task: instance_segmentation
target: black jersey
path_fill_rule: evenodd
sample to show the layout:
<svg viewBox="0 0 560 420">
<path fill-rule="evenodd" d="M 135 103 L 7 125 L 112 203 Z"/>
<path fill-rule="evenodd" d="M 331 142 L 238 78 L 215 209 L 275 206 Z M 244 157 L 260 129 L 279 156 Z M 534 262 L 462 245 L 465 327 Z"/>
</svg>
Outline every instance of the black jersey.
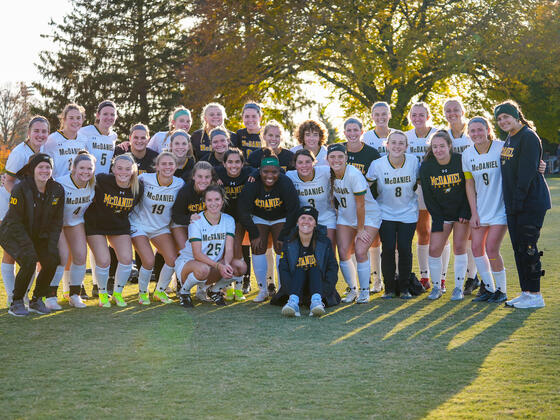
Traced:
<svg viewBox="0 0 560 420">
<path fill-rule="evenodd" d="M 295 169 L 294 164 L 294 153 L 287 149 L 281 148 L 280 152 L 277 156 L 281 167 L 284 172 Z M 259 149 L 252 152 L 248 158 L 248 163 L 251 167 L 256 168 L 260 168 L 260 163 L 263 157 L 263 149 Z"/>
<path fill-rule="evenodd" d="M 242 167 L 239 177 L 234 178 L 230 177 L 227 173 L 226 169 L 222 166 L 215 169 L 218 177 L 222 182 L 223 187 L 227 195 L 228 201 L 224 212 L 237 219 L 237 203 L 238 197 L 249 177 L 255 177 L 257 173 L 255 169 L 246 166 Z"/>
<path fill-rule="evenodd" d="M 195 161 L 193 157 L 189 157 L 185 162 L 185 163 L 182 167 L 178 167 L 173 175 L 182 179 L 187 183 L 190 180 Z"/>
<path fill-rule="evenodd" d="M 453 152 L 449 163 L 445 165 L 440 165 L 434 156 L 423 162 L 420 168 L 420 175 L 424 200 L 427 208 L 432 218 L 432 232 L 439 232 L 443 230 L 444 221 L 458 221 L 459 218 L 470 219 L 471 215 L 470 208 L 466 195 L 465 178 L 462 168 L 462 162 L 461 155 Z"/>
<path fill-rule="evenodd" d="M 223 167 L 223 161 L 218 160 L 216 157 L 214 152 L 207 152 L 209 153 L 205 153 L 201 158 L 200 161 L 205 161 L 209 162 L 216 170 L 219 167 Z"/>
<path fill-rule="evenodd" d="M 86 235 L 121 235 L 130 234 L 130 225 L 128 217 L 133 208 L 139 201 L 143 194 L 143 183 L 140 181 L 140 191 L 134 198 L 131 188 L 122 188 L 117 185 L 114 174 L 100 174 L 96 175 L 95 195 L 93 201 L 84 214 Z"/>
<path fill-rule="evenodd" d="M 372 162 L 377 159 L 381 157 L 380 153 L 374 148 L 362 142 L 362 148 L 357 152 L 351 152 L 347 150 L 347 163 L 359 169 L 363 176 L 366 176 L 368 170 Z"/>
<path fill-rule="evenodd" d="M 197 192 L 194 187 L 194 181 L 190 179 L 179 191 L 172 209 L 172 222 L 178 225 L 187 226 L 190 222 L 190 218 L 192 214 L 198 213 L 206 209 L 204 201 L 204 196 L 203 192 Z"/>
<path fill-rule="evenodd" d="M 258 230 L 251 216 L 253 215 L 268 221 L 272 221 L 287 218 L 279 237 L 281 241 L 286 236 L 287 236 L 290 230 L 296 223 L 297 210 L 299 209 L 299 196 L 291 180 L 285 174 L 279 174 L 278 180 L 269 192 L 266 190 L 258 174 L 254 183 L 246 183 L 240 194 L 238 202 L 238 218 L 248 232 L 251 239 L 256 239 L 259 235 Z"/>
<path fill-rule="evenodd" d="M 199 129 L 194 132 L 191 136 L 191 143 L 196 161 L 198 161 L 207 153 L 212 151 L 210 139 L 208 134 L 203 129 Z M 230 144 L 238 148 L 238 141 L 237 134 L 232 132 L 228 130 L 230 137 Z"/>
<path fill-rule="evenodd" d="M 260 149 L 263 145 L 262 138 L 260 133 L 253 134 L 249 133 L 247 129 L 244 128 L 237 131 L 236 135 L 237 141 L 237 145 L 242 151 L 244 155 L 246 160 L 247 160 L 252 153 Z"/>
<path fill-rule="evenodd" d="M 131 152 L 129 147 L 128 152 L 132 155 L 138 167 L 138 175 L 145 173 L 151 173 L 155 172 L 155 160 L 159 154 L 154 150 L 147 147 L 144 157 L 138 158 Z M 121 145 L 115 147 L 114 156 L 123 155 L 121 154 L 128 153 L 122 147 Z"/>
</svg>

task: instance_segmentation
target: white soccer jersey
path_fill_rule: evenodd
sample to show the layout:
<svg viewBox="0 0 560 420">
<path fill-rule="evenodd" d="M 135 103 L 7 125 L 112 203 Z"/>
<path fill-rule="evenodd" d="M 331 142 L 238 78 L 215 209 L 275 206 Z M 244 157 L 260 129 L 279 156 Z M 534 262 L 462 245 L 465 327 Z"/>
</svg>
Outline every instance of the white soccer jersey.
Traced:
<svg viewBox="0 0 560 420">
<path fill-rule="evenodd" d="M 359 170 L 351 165 L 347 165 L 345 171 L 344 175 L 341 179 L 335 178 L 333 188 L 333 193 L 338 202 L 337 224 L 357 227 L 357 216 L 356 211 L 355 196 L 363 195 L 365 199 L 365 224 L 374 227 L 379 227 L 381 219 L 380 207 L 371 194 L 369 186 L 365 178 Z"/>
<path fill-rule="evenodd" d="M 330 168 L 325 166 L 316 166 L 314 169 L 314 178 L 310 181 L 305 182 L 301 180 L 296 170 L 288 171 L 286 174 L 292 181 L 298 193 L 300 201 L 300 206 L 312 205 L 319 213 L 318 223 L 326 226 L 329 228 L 336 228 L 336 213 L 332 205 L 330 198 Z"/>
<path fill-rule="evenodd" d="M 55 180 L 58 182 L 64 187 L 65 195 L 63 222 L 63 226 L 75 226 L 84 222 L 84 214 L 94 198 L 95 192 L 95 186 L 87 184 L 85 187 L 81 188 L 77 186 L 72 179 L 70 174 L 69 174 Z"/>
<path fill-rule="evenodd" d="M 327 149 L 324 145 L 322 146 L 321 146 L 320 150 L 316 157 L 316 161 L 315 166 L 328 166 L 327 157 Z M 299 145 L 295 146 L 290 149 L 294 154 L 299 150 L 303 148 L 303 147 L 300 143 Z"/>
<path fill-rule="evenodd" d="M 472 145 L 473 145 L 473 143 L 469 136 L 467 135 L 466 130 L 466 126 L 463 132 L 460 137 L 456 138 L 453 137 L 453 134 L 451 129 L 447 130 L 452 140 L 453 151 L 457 153 L 462 154 L 466 149 Z"/>
<path fill-rule="evenodd" d="M 146 233 L 159 231 L 168 227 L 171 221 L 171 211 L 179 190 L 184 184 L 183 180 L 174 176 L 171 185 L 162 185 L 160 184 L 156 173 L 142 173 L 138 178 L 144 182 L 144 194 L 138 205 L 135 206 L 129 217 L 131 225 L 140 226 Z"/>
<path fill-rule="evenodd" d="M 426 137 L 420 138 L 418 137 L 414 128 L 405 133 L 408 139 L 408 146 L 407 153 L 416 156 L 419 162 L 422 161 L 428 149 L 430 137 L 439 129 L 433 127 L 429 132 Z"/>
<path fill-rule="evenodd" d="M 417 183 L 419 171 L 419 163 L 415 156 L 409 154 L 405 154 L 405 159 L 402 167 L 397 168 L 393 167 L 387 155 L 373 162 L 368 171 L 367 176 L 368 181 L 377 181 L 377 190 L 379 194 L 376 200 L 380 207 L 383 220 L 411 223 L 417 222 L 418 218 L 418 201 L 414 188 Z"/>
<path fill-rule="evenodd" d="M 87 149 L 86 140 L 83 136 L 78 135 L 76 139 L 67 139 L 59 130 L 50 134 L 43 148 L 44 153 L 49 154 L 52 158 L 54 163 L 53 174 L 53 178 L 58 179 L 70 173 L 73 160 L 80 150 Z"/>
<path fill-rule="evenodd" d="M 191 242 L 201 242 L 201 252 L 217 263 L 222 259 L 225 249 L 227 235 L 235 238 L 235 221 L 229 214 L 222 213 L 219 223 L 215 225 L 210 224 L 202 211 L 199 219 L 190 223 L 188 229 L 188 240 L 183 248 L 180 252 L 179 258 L 189 261 L 194 259 Z"/>
<path fill-rule="evenodd" d="M 149 148 L 158 152 L 158 154 L 165 150 L 168 150 L 170 146 L 170 136 L 168 131 L 161 131 L 163 132 L 158 132 L 151 137 L 147 146 Z"/>
<path fill-rule="evenodd" d="M 78 135 L 85 139 L 87 151 L 96 158 L 95 175 L 102 173 L 109 173 L 117 138 L 117 133 L 110 131 L 109 135 L 102 135 L 96 127 L 95 125 L 90 125 L 80 129 Z"/>
<path fill-rule="evenodd" d="M 462 155 L 462 163 L 463 171 L 468 178 L 470 174 L 474 180 L 476 193 L 477 210 L 481 224 L 495 225 L 502 224 L 507 224 L 502 186 L 501 163 L 500 156 L 504 142 L 497 140 L 493 140 L 487 153 L 481 154 L 477 151 L 474 145 L 466 149 Z"/>
<path fill-rule="evenodd" d="M 382 157 L 387 154 L 387 137 L 381 138 L 378 136 L 374 129 L 372 129 L 363 134 L 363 142 L 368 145 L 374 148 L 379 152 Z M 394 130 L 390 128 L 389 129 L 391 133 Z"/>
</svg>

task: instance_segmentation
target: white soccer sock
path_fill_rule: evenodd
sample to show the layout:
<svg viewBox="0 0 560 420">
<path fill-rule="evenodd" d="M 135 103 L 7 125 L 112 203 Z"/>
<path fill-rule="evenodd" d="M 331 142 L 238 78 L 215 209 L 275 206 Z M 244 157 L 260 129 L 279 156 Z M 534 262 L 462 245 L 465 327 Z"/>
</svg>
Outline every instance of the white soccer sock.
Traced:
<svg viewBox="0 0 560 420">
<path fill-rule="evenodd" d="M 430 278 L 429 263 L 429 245 L 417 245 L 417 256 L 420 274 L 420 278 Z M 441 268 L 438 272 L 439 273 L 441 272 Z M 441 260 L 440 263 L 441 265 Z"/>
<path fill-rule="evenodd" d="M 1 264 L 0 271 L 3 281 L 6 292 L 8 303 L 9 306 L 12 301 L 13 293 L 15 285 L 15 264 L 10 264 L 2 262 Z"/>
<path fill-rule="evenodd" d="M 96 267 L 97 269 L 95 258 L 93 253 L 89 247 L 88 249 L 88 253 L 90 266 L 92 271 L 92 283 L 99 286 L 97 282 L 98 276 L 97 278 L 96 271 Z"/>
<path fill-rule="evenodd" d="M 70 287 L 70 274 L 69 270 L 64 270 L 62 279 L 63 293 L 69 293 Z"/>
<path fill-rule="evenodd" d="M 478 257 L 474 257 L 475 262 L 477 267 L 478 273 L 481 278 L 486 290 L 493 293 L 495 290 L 494 282 L 491 273 L 491 269 L 490 264 L 488 258 L 486 254 L 482 255 L 484 256 Z"/>
<path fill-rule="evenodd" d="M 267 259 L 266 254 L 257 255 L 253 254 L 252 259 L 253 270 L 256 278 L 259 289 L 263 289 L 266 290 L 267 286 L 266 274 L 267 272 Z"/>
<path fill-rule="evenodd" d="M 374 281 L 380 279 L 381 261 L 381 251 L 380 247 L 376 247 L 372 248 L 369 248 L 369 258 L 371 266 L 371 274 Z"/>
<path fill-rule="evenodd" d="M 357 271 L 357 260 L 355 255 L 354 252 L 351 256 L 351 261 L 353 265 L 355 271 Z"/>
<path fill-rule="evenodd" d="M 204 280 L 198 280 L 195 276 L 193 272 L 191 272 L 187 277 L 184 284 L 183 285 L 180 290 L 180 294 L 190 294 L 190 289 L 196 285 L 204 283 Z"/>
<path fill-rule="evenodd" d="M 366 261 L 357 263 L 357 271 L 360 288 L 361 289 L 365 289 L 369 290 L 370 270 L 370 263 L 367 259 Z"/>
<path fill-rule="evenodd" d="M 169 266 L 166 264 L 164 264 L 161 270 L 157 285 L 156 286 L 156 290 L 161 292 L 165 291 L 171 280 L 171 278 L 174 272 L 174 267 Z"/>
<path fill-rule="evenodd" d="M 233 280 L 232 278 L 228 279 L 225 279 L 223 278 L 221 279 L 211 286 L 210 285 L 210 290 L 213 292 L 218 292 L 231 284 Z"/>
<path fill-rule="evenodd" d="M 467 278 L 474 278 L 477 274 L 477 268 L 472 251 L 472 241 L 468 239 L 467 246 L 468 263 L 467 270 Z"/>
<path fill-rule="evenodd" d="M 65 266 L 59 265 L 57 267 L 50 284 L 51 287 L 58 287 L 62 278 L 64 274 L 65 268 Z"/>
<path fill-rule="evenodd" d="M 446 279 L 449 264 L 451 251 L 451 248 L 449 243 L 447 243 L 444 248 L 441 256 L 442 262 L 442 264 L 441 279 Z"/>
<path fill-rule="evenodd" d="M 274 272 L 274 261 L 275 263 L 273 248 L 268 248 L 265 254 L 266 255 L 267 263 L 267 272 L 266 274 L 267 282 L 274 284 L 275 277 Z"/>
<path fill-rule="evenodd" d="M 70 280 L 70 286 L 81 286 L 82 283 L 85 275 L 86 269 L 86 265 L 75 265 L 73 262 L 70 266 L 69 274 Z"/>
<path fill-rule="evenodd" d="M 441 286 L 441 270 L 442 266 L 441 257 L 432 257 L 428 255 L 428 260 L 429 272 L 432 273 L 436 273 L 435 276 L 432 276 L 431 279 L 433 285 L 438 287 L 439 289 Z"/>
<path fill-rule="evenodd" d="M 149 284 L 151 277 L 152 273 L 152 269 L 148 270 L 141 266 L 139 271 L 138 278 L 138 282 L 139 294 L 148 293 Z"/>
<path fill-rule="evenodd" d="M 100 294 L 103 293 L 107 293 L 107 285 L 110 267 L 108 266 L 104 268 L 99 267 L 95 265 L 95 276 L 98 287 L 98 291 Z"/>
<path fill-rule="evenodd" d="M 115 274 L 114 288 L 114 292 L 118 293 L 122 293 L 125 286 L 129 279 L 132 267 L 132 264 L 126 265 L 118 263 L 117 268 Z"/>
<path fill-rule="evenodd" d="M 463 287 L 467 270 L 468 258 L 467 253 L 463 254 L 457 255 L 454 256 L 454 268 L 455 284 L 455 288 L 459 288 L 463 291 Z"/>
<path fill-rule="evenodd" d="M 344 279 L 348 285 L 352 290 L 356 290 L 357 286 L 356 281 L 356 272 L 353 264 L 351 260 L 347 260 L 345 261 L 340 261 L 340 269 L 342 272 Z M 368 279 L 368 286 L 369 284 L 369 277 Z"/>
<path fill-rule="evenodd" d="M 236 276 L 238 277 L 233 277 L 233 279 L 235 282 L 234 286 L 235 290 L 242 290 L 243 282 L 243 276 Z"/>
<path fill-rule="evenodd" d="M 506 272 L 504 268 L 503 270 L 502 270 L 498 272 L 492 272 L 492 274 L 495 280 L 497 290 L 500 290 L 502 293 L 507 294 L 506 277 Z"/>
</svg>

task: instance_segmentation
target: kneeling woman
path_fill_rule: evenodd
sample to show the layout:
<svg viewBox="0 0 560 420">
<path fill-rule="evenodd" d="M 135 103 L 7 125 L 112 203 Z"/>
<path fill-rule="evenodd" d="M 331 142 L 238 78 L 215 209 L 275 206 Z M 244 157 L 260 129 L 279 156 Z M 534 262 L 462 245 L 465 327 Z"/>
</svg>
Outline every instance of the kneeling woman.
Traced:
<svg viewBox="0 0 560 420">
<path fill-rule="evenodd" d="M 281 287 L 270 303 L 280 305 L 288 300 L 282 309 L 282 314 L 286 316 L 300 316 L 299 304 L 302 303 L 310 306 L 310 316 L 322 316 L 325 312 L 325 306 L 334 306 L 340 303 L 340 297 L 335 289 L 338 278 L 338 267 L 331 242 L 327 236 L 325 227 L 317 224 L 319 214 L 317 210 L 311 206 L 304 206 L 298 210 L 297 227 L 291 238 L 284 242 L 279 267 Z"/>
<path fill-rule="evenodd" d="M 180 304 L 184 307 L 193 307 L 190 289 L 194 286 L 200 284 L 211 285 L 207 292 L 210 299 L 221 306 L 226 304 L 221 291 L 233 282 L 239 282 L 247 268 L 243 259 L 233 259 L 234 253 L 235 222 L 232 216 L 221 212 L 226 202 L 224 189 L 217 185 L 209 185 L 204 192 L 205 211 L 199 214 L 198 218 L 189 224 L 189 238 L 176 261 L 176 274 L 182 285 L 180 292 Z"/>
<path fill-rule="evenodd" d="M 33 156 L 28 164 L 18 172 L 19 177 L 23 177 L 22 181 L 13 187 L 8 211 L 0 226 L 0 246 L 13 257 L 20 267 L 15 279 L 15 284 L 12 303 L 9 309 L 9 313 L 15 316 L 25 316 L 29 313 L 22 301 L 35 271 L 37 262 L 41 263 L 41 270 L 37 278 L 32 300 L 29 305 L 29 311 L 47 315 L 51 311 L 46 307 L 42 299 L 48 294 L 50 282 L 55 272 L 59 259 L 59 254 L 57 246 L 62 228 L 64 201 L 64 190 L 62 186 L 51 178 L 53 166 L 52 160 L 47 154 L 40 153 Z"/>
</svg>

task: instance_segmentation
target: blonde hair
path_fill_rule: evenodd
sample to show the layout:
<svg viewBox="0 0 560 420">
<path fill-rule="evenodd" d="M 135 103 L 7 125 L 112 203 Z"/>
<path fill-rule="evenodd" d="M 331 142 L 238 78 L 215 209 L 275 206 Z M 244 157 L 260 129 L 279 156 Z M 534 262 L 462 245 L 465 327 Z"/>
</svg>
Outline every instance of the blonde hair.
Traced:
<svg viewBox="0 0 560 420">
<path fill-rule="evenodd" d="M 173 141 L 176 137 L 182 136 L 186 138 L 187 139 L 188 147 L 189 147 L 186 156 L 187 158 L 191 158 L 194 156 L 193 151 L 192 144 L 190 138 L 190 137 L 186 131 L 181 129 L 177 129 L 171 132 L 167 132 L 170 138 L 169 147 L 171 148 Z"/>
<path fill-rule="evenodd" d="M 212 102 L 206 105 L 205 105 L 202 111 L 201 117 L 202 127 L 205 133 L 206 132 L 208 131 L 208 126 L 205 119 L 206 113 L 209 109 L 213 107 L 217 108 L 221 111 L 224 122 L 227 118 L 227 115 L 224 106 L 220 104 L 215 102 Z"/>
<path fill-rule="evenodd" d="M 265 126 L 263 130 L 263 136 L 265 136 L 270 129 L 274 127 L 279 129 L 279 132 L 280 130 L 282 140 L 284 139 L 283 132 L 283 127 L 279 122 L 275 120 L 270 120 Z"/>
<path fill-rule="evenodd" d="M 409 119 L 413 108 L 416 107 L 421 107 L 425 109 L 427 114 L 428 119 L 432 117 L 432 115 L 429 106 L 426 102 L 424 102 L 420 101 L 422 102 L 417 102 L 412 105 L 409 111 L 408 115 Z"/>
<path fill-rule="evenodd" d="M 59 121 L 59 129 L 62 130 L 64 129 L 64 120 L 66 119 L 67 115 L 71 110 L 75 110 L 79 112 L 82 116 L 83 121 L 85 118 L 85 108 L 75 103 L 70 103 L 65 106 L 62 112 L 58 115 Z"/>
<path fill-rule="evenodd" d="M 114 166 L 117 161 L 122 160 L 126 160 L 132 164 L 132 174 L 129 182 L 131 190 L 135 199 L 139 193 L 140 187 L 138 177 L 138 166 L 133 157 L 131 153 L 124 153 L 124 154 L 116 156 L 112 159 L 112 166 Z"/>
<path fill-rule="evenodd" d="M 175 155 L 172 152 L 168 151 L 162 151 L 156 158 L 154 163 L 156 167 L 162 159 L 165 157 L 170 157 L 175 163 L 176 166 L 177 164 L 177 159 Z"/>
</svg>

